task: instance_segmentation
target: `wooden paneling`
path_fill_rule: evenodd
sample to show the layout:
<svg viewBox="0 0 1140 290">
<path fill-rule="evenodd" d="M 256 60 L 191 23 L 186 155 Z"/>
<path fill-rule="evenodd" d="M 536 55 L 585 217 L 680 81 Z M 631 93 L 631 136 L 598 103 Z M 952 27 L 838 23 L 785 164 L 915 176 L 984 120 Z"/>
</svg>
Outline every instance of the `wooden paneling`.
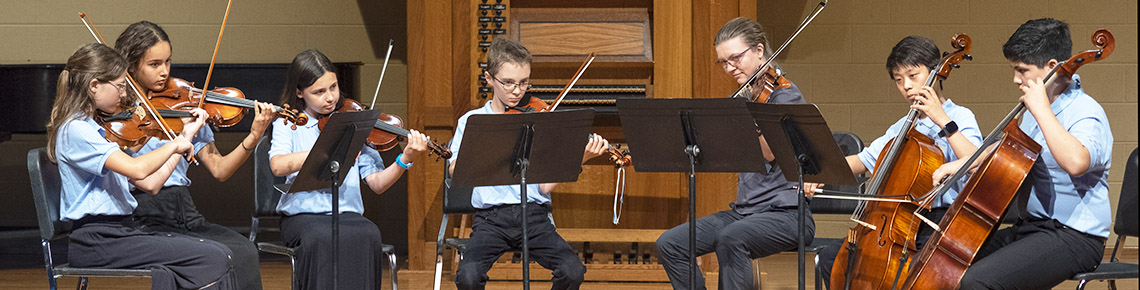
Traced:
<svg viewBox="0 0 1140 290">
<path fill-rule="evenodd" d="M 597 62 L 648 62 L 653 60 L 652 35 L 647 8 L 519 8 L 512 10 L 510 37 L 520 42 L 530 50 L 536 63 L 549 62 L 577 62 L 590 52 L 596 52 L 598 57 Z"/>
<path fill-rule="evenodd" d="M 511 7 L 504 13 L 513 24 L 507 31 L 509 36 L 518 38 L 535 54 L 531 81 L 542 84 L 563 84 L 571 77 L 586 53 L 596 51 L 602 54 L 579 84 L 637 84 L 647 86 L 647 97 L 686 98 L 725 95 L 734 88 L 726 77 L 711 85 L 709 81 L 721 76 L 718 68 L 712 66 L 712 34 L 726 21 L 755 6 L 741 1 L 578 1 L 514 0 L 506 3 Z M 476 47 L 481 38 L 473 30 L 477 0 L 429 0 L 408 2 L 409 68 L 409 112 L 414 126 L 422 126 L 433 136 L 443 138 L 453 130 L 455 118 L 486 101 L 477 94 L 479 68 L 474 64 L 486 55 Z M 585 166 L 578 182 L 563 184 L 552 193 L 554 219 L 570 240 L 595 240 L 634 239 L 642 243 L 652 242 L 660 232 L 686 222 L 688 204 L 687 175 L 679 173 L 641 173 L 628 169 L 621 223 L 612 224 L 616 169 L 601 161 Z M 424 157 L 423 166 L 409 172 L 411 183 L 419 183 L 409 193 L 410 269 L 430 270 L 440 213 L 439 179 L 443 169 Z M 698 216 L 725 209 L 735 197 L 736 174 L 701 174 L 698 180 Z M 604 280 L 636 277 L 659 280 L 665 278 L 659 265 L 627 265 L 605 270 L 607 277 L 590 276 L 586 278 Z M 598 132 L 617 142 L 622 138 L 617 122 L 595 123 Z M 518 275 L 516 266 L 496 267 L 491 276 Z M 441 57 L 441 48 L 450 48 L 450 57 Z"/>
</svg>

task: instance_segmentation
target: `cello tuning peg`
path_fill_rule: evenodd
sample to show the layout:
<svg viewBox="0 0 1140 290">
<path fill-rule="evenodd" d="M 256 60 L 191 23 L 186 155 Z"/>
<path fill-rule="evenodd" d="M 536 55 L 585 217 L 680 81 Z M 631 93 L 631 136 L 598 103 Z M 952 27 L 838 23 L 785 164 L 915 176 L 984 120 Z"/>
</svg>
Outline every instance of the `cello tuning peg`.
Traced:
<svg viewBox="0 0 1140 290">
<path fill-rule="evenodd" d="M 956 69 L 961 67 L 960 66 L 959 64 L 958 64 L 951 64 L 951 67 Z"/>
<path fill-rule="evenodd" d="M 963 57 L 968 60 L 972 60 L 973 58 L 971 54 L 965 54 Z"/>
</svg>

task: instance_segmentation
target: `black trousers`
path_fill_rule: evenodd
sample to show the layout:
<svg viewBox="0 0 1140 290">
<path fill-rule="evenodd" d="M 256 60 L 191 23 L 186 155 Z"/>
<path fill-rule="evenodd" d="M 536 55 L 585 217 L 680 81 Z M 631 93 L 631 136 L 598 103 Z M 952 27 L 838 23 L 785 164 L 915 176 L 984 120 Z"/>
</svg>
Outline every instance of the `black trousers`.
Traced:
<svg viewBox="0 0 1140 290">
<path fill-rule="evenodd" d="M 486 273 L 500 256 L 509 250 L 521 250 L 522 241 L 521 222 L 521 204 L 503 205 L 477 211 L 472 226 L 473 230 L 468 245 L 459 264 L 455 282 L 458 289 L 484 289 L 488 277 Z M 552 289 L 578 289 L 583 281 L 586 269 L 567 242 L 557 233 L 550 214 L 550 205 L 530 203 L 527 206 L 528 246 L 530 256 L 543 267 L 553 271 Z"/>
<path fill-rule="evenodd" d="M 1058 221 L 1048 220 L 1018 221 L 1014 226 L 995 232 L 980 249 L 975 261 L 965 273 L 960 284 L 960 289 L 1047 289 L 1057 285 L 1076 274 L 1093 270 L 1098 266 L 1102 258 L 1105 245 L 1105 238 L 1089 235 L 1069 228 Z"/>
<path fill-rule="evenodd" d="M 246 237 L 237 232 L 223 226 L 209 222 L 198 212 L 186 186 L 164 187 L 157 195 L 136 191 L 134 195 L 139 204 L 132 215 L 143 225 L 156 231 L 177 233 L 194 237 L 216 241 L 222 243 L 232 251 L 237 285 L 240 289 L 257 290 L 262 289 L 259 262 L 259 254 L 255 244 Z"/>
<path fill-rule="evenodd" d="M 297 247 L 295 254 L 295 268 L 293 274 L 293 289 L 310 290 L 332 289 L 332 274 L 333 270 L 331 232 L 331 215 L 321 214 L 299 214 L 282 217 L 281 222 L 282 237 L 287 247 Z M 339 288 L 352 290 L 367 289 L 381 289 L 381 264 L 383 257 L 380 231 L 374 223 L 357 213 L 343 213 L 339 215 L 338 284 Z"/>
<path fill-rule="evenodd" d="M 834 262 L 844 242 L 842 240 L 835 243 L 826 245 L 819 250 L 816 262 L 816 270 L 822 278 L 824 284 L 830 288 L 830 278 Z M 916 235 L 916 246 L 920 251 L 933 233 L 933 229 L 923 222 L 920 226 Z M 946 206 L 932 209 L 923 216 L 934 222 L 940 222 L 942 218 L 946 213 L 948 209 Z M 901 277 L 899 283 L 901 284 L 907 277 Z M 843 289 L 839 286 L 836 286 L 837 289 Z"/>
<path fill-rule="evenodd" d="M 152 290 L 200 289 L 243 289 L 235 285 L 233 266 L 230 259 L 232 253 L 229 248 L 217 242 L 173 233 L 155 232 L 142 228 L 130 220 L 129 216 L 114 217 L 98 216 L 89 216 L 74 223 L 77 228 L 69 235 L 68 261 L 73 267 L 147 269 L 152 270 Z"/>
<path fill-rule="evenodd" d="M 754 289 L 751 259 L 767 256 L 796 248 L 798 228 L 798 210 L 794 208 L 778 209 L 747 215 L 740 214 L 731 209 L 696 219 L 696 255 L 703 255 L 715 251 L 718 259 L 720 289 Z M 665 232 L 656 241 L 658 259 L 664 267 L 674 289 L 705 289 L 704 277 L 698 274 L 696 283 L 689 284 L 689 255 L 688 251 L 689 239 L 688 223 L 684 223 Z M 804 242 L 809 244 L 814 236 L 815 225 L 809 212 Z"/>
</svg>

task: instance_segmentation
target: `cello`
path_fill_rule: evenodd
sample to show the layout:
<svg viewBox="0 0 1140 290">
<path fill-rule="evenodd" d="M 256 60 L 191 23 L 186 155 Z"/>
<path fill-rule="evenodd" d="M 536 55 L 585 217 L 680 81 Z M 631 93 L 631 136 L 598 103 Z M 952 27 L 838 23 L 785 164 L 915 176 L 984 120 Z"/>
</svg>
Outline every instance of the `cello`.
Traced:
<svg viewBox="0 0 1140 290">
<path fill-rule="evenodd" d="M 986 240 L 999 226 L 1004 212 L 1018 191 L 1043 148 L 1019 128 L 1018 122 L 1025 109 L 1024 103 L 1019 102 L 1015 107 L 983 141 L 982 147 L 987 150 L 977 150 L 958 171 L 942 182 L 936 190 L 940 194 L 946 192 L 950 186 L 970 171 L 974 171 L 918 256 L 912 271 L 905 281 L 902 289 L 957 289 L 965 272 Z M 1057 65 L 1046 77 L 1046 84 L 1062 79 L 1067 80 L 1083 65 L 1108 57 L 1114 51 L 1114 38 L 1109 31 L 1102 29 L 1093 33 L 1092 42 L 1098 49 L 1084 51 Z M 979 162 L 975 169 L 971 169 L 975 161 Z"/>
<path fill-rule="evenodd" d="M 928 196 L 933 187 L 932 174 L 944 161 L 943 153 L 931 138 L 913 129 L 919 114 L 919 110 L 911 108 L 898 135 L 892 139 L 878 157 L 871 182 L 865 194 L 896 198 L 892 201 L 881 200 L 861 201 L 851 219 L 857 224 L 850 229 L 836 258 L 830 280 L 831 285 L 844 285 L 844 289 L 892 289 L 907 272 L 910 257 L 917 252 L 915 241 L 918 229 L 924 218 L 919 212 L 930 208 L 931 204 L 920 200 L 933 200 Z M 945 80 L 953 69 L 963 60 L 970 59 L 971 40 L 966 34 L 956 34 L 952 40 L 952 45 L 957 51 L 947 54 L 926 80 L 925 86 L 930 87 L 938 80 Z"/>
</svg>

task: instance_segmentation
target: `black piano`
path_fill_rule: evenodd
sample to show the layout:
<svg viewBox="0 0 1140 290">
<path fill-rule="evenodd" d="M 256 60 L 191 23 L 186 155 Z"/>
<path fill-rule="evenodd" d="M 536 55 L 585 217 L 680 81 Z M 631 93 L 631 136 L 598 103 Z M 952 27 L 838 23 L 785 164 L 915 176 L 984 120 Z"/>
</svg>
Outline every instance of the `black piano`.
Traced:
<svg viewBox="0 0 1140 290">
<path fill-rule="evenodd" d="M 49 120 L 55 93 L 56 83 L 64 64 L 34 64 L 32 65 L 0 65 L 0 103 L 6 113 L 0 116 L 0 142 L 8 140 L 13 133 L 46 133 L 45 126 Z M 265 102 L 278 103 L 289 63 L 272 63 L 270 64 L 216 64 L 210 84 L 213 87 L 234 87 L 242 90 L 247 98 Z M 356 82 L 362 62 L 344 62 L 336 64 L 342 94 L 354 99 L 358 95 Z M 201 86 L 205 79 L 209 64 L 174 64 L 171 70 L 174 77 L 181 78 Z M 239 124 L 228 128 L 219 128 L 221 132 L 247 132 L 253 118 L 244 118 Z"/>
</svg>

